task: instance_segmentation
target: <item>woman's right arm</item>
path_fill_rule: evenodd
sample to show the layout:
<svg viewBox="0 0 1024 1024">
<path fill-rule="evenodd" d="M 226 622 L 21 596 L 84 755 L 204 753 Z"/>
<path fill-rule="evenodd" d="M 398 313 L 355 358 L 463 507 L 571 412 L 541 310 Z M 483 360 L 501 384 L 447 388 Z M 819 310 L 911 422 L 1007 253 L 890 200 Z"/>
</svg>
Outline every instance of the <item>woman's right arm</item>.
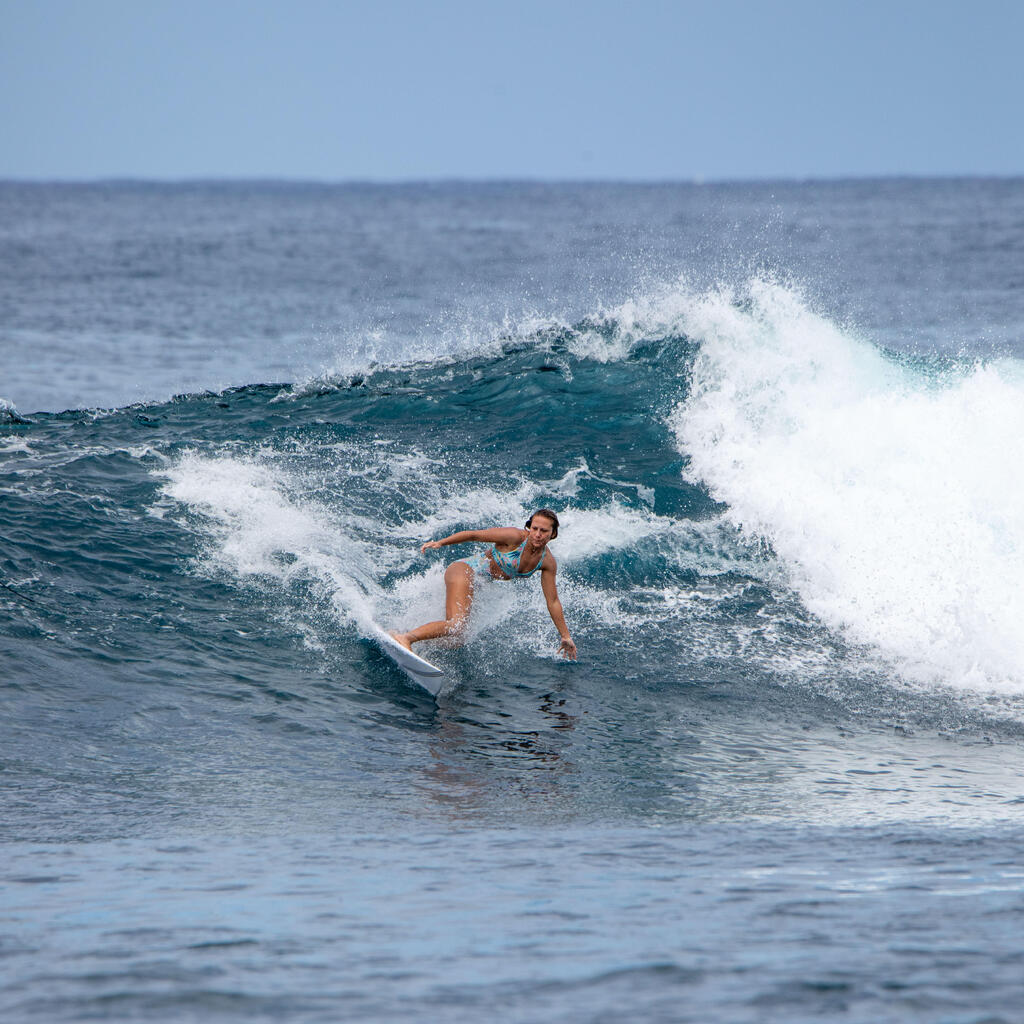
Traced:
<svg viewBox="0 0 1024 1024">
<path fill-rule="evenodd" d="M 497 544 L 518 544 L 524 531 L 513 528 L 493 528 L 481 530 L 460 531 L 441 539 L 424 543 L 421 547 L 421 553 L 429 549 L 435 549 L 447 546 L 469 542 L 479 542 Z"/>
</svg>

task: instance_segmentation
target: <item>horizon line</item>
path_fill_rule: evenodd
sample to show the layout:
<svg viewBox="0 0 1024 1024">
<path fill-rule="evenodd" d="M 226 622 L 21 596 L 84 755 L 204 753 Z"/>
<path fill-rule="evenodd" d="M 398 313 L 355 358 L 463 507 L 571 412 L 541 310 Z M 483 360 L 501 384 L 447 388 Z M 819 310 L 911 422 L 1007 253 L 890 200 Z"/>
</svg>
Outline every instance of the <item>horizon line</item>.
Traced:
<svg viewBox="0 0 1024 1024">
<path fill-rule="evenodd" d="M 47 177 L 0 176 L 0 185 L 41 186 L 100 186 L 123 185 L 181 186 L 194 185 L 281 185 L 327 187 L 494 186 L 522 185 L 545 186 L 630 186 L 645 187 L 687 186 L 691 187 L 792 185 L 885 182 L 930 182 L 979 181 L 1006 182 L 1024 180 L 1024 172 L 1010 173 L 963 172 L 959 173 L 896 173 L 732 177 L 613 177 L 497 176 L 428 176 L 401 178 L 375 177 L 330 178 L 283 175 L 204 175 L 182 176 L 102 175 L 83 177 Z"/>
</svg>

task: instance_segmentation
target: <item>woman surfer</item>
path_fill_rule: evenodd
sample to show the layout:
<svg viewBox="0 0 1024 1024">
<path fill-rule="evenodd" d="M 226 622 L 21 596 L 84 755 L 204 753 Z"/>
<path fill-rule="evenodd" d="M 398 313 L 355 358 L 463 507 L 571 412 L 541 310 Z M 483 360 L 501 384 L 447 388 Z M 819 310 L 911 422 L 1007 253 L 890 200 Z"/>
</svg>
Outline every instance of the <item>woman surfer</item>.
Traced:
<svg viewBox="0 0 1024 1024">
<path fill-rule="evenodd" d="M 496 580 L 525 579 L 540 570 L 542 589 L 550 616 L 561 637 L 560 653 L 574 661 L 578 652 L 566 625 L 556 585 L 557 562 L 547 548 L 548 542 L 557 537 L 559 524 L 555 512 L 542 508 L 530 516 L 525 529 L 507 528 L 461 531 L 439 540 L 423 544 L 420 551 L 469 542 L 482 542 L 492 545 L 486 552 L 450 564 L 445 573 L 446 597 L 446 619 L 427 623 L 405 633 L 393 633 L 395 640 L 410 650 L 414 642 L 459 634 L 464 630 L 472 604 L 475 575 L 479 573 Z"/>
</svg>

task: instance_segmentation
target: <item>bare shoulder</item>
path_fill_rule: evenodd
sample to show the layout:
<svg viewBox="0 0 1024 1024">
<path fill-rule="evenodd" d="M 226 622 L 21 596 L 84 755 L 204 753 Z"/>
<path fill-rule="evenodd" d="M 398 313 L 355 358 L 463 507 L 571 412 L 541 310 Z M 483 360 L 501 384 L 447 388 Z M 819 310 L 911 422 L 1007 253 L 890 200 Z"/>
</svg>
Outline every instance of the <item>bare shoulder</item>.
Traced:
<svg viewBox="0 0 1024 1024">
<path fill-rule="evenodd" d="M 480 539 L 493 544 L 502 549 L 515 550 L 529 534 L 527 530 L 511 527 L 499 527 L 480 531 Z"/>
</svg>

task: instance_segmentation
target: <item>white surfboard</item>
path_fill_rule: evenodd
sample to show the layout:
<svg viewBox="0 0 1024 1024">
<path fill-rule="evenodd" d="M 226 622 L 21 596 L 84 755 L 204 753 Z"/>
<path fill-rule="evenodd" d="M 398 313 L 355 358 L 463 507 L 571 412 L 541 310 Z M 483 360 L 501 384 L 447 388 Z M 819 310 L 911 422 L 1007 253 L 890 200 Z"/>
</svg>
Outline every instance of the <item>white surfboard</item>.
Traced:
<svg viewBox="0 0 1024 1024">
<path fill-rule="evenodd" d="M 384 629 L 374 624 L 374 632 L 372 637 L 378 644 L 383 652 L 389 656 L 409 677 L 432 695 L 436 696 L 444 681 L 444 674 L 441 669 L 401 645 Z"/>
</svg>

